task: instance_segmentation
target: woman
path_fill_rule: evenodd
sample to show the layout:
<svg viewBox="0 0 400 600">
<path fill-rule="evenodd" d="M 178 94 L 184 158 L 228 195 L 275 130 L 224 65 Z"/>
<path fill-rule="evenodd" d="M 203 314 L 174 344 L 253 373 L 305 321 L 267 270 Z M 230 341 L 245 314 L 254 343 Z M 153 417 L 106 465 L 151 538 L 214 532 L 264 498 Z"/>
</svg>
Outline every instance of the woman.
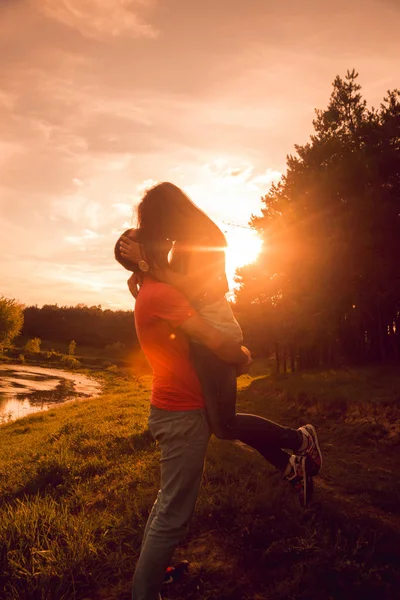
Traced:
<svg viewBox="0 0 400 600">
<path fill-rule="evenodd" d="M 137 244 L 124 235 L 120 240 L 121 255 L 127 259 L 138 263 L 143 270 L 150 270 L 156 278 L 177 288 L 184 293 L 203 318 L 238 341 L 242 341 L 242 333 L 225 296 L 228 286 L 225 270 L 225 237 L 215 223 L 188 198 L 181 189 L 170 183 L 160 183 L 146 192 L 138 207 L 138 224 L 143 244 Z M 260 452 L 262 456 L 283 473 L 285 479 L 291 483 L 303 507 L 310 500 L 312 489 L 312 478 L 321 470 L 322 458 L 315 429 L 312 425 L 306 425 L 296 430 L 284 427 L 258 416 L 236 412 L 236 368 L 217 358 L 213 353 L 193 340 L 191 346 L 192 357 L 202 388 L 211 429 L 219 438 L 239 440 Z M 130 288 L 135 294 L 136 279 L 130 281 Z M 168 250 L 173 244 L 172 255 L 168 262 Z M 290 448 L 294 453 L 290 456 L 283 448 Z"/>
</svg>

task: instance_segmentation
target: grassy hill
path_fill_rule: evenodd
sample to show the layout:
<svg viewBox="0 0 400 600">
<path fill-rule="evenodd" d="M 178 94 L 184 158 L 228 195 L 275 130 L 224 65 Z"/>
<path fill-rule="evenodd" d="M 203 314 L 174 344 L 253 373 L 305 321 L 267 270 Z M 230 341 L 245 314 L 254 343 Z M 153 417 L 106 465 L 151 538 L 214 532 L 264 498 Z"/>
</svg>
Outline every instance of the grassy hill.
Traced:
<svg viewBox="0 0 400 600">
<path fill-rule="evenodd" d="M 316 479 L 314 503 L 306 510 L 300 508 L 285 481 L 256 453 L 236 443 L 211 440 L 201 494 L 186 542 L 176 553 L 176 561 L 184 557 L 191 561 L 190 571 L 179 583 L 166 587 L 163 597 L 179 600 L 390 600 L 398 598 L 400 546 L 400 455 L 400 374 L 388 369 L 345 370 L 272 377 L 266 364 L 256 363 L 250 375 L 240 377 L 240 408 L 295 427 L 310 421 L 318 427 L 325 461 L 321 475 Z M 131 579 L 146 518 L 158 488 L 158 451 L 146 429 L 150 376 L 134 377 L 126 371 L 109 372 L 104 394 L 96 399 L 79 401 L 0 427 L 0 597 L 5 600 L 129 600 Z"/>
</svg>

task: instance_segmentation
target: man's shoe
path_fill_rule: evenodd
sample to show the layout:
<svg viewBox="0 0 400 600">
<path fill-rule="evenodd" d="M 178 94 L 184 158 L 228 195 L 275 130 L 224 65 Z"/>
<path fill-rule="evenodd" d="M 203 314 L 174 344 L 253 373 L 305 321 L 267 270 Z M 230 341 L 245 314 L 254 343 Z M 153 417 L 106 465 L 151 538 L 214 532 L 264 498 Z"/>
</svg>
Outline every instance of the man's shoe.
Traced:
<svg viewBox="0 0 400 600">
<path fill-rule="evenodd" d="M 189 562 L 186 560 L 179 562 L 176 566 L 171 566 L 166 569 L 165 576 L 163 584 L 168 584 L 176 582 L 189 568 Z"/>
<path fill-rule="evenodd" d="M 310 461 L 309 457 L 295 455 L 291 455 L 289 459 L 290 471 L 284 478 L 292 485 L 294 491 L 300 502 L 301 506 L 306 507 L 311 500 L 313 491 L 313 479 L 309 469 Z"/>
<path fill-rule="evenodd" d="M 297 453 L 300 456 L 304 456 L 310 458 L 309 470 L 311 475 L 314 476 L 318 474 L 321 468 L 323 460 L 322 455 L 320 448 L 316 431 L 313 425 L 307 423 L 307 425 L 300 427 L 299 430 L 304 435 L 307 440 L 307 446 L 304 450 Z"/>
</svg>

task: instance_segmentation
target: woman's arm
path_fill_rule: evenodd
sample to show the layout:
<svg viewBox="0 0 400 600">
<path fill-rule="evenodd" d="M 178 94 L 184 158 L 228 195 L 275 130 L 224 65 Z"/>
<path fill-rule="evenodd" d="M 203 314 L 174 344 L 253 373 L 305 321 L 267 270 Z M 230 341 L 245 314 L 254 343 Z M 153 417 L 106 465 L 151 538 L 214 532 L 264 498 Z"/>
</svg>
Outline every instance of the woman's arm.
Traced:
<svg viewBox="0 0 400 600">
<path fill-rule="evenodd" d="M 156 265 L 152 265 L 149 272 L 160 281 L 168 284 L 174 287 L 180 291 L 190 300 L 196 299 L 202 292 L 202 283 L 199 283 L 198 278 L 188 275 L 176 272 L 168 267 L 163 268 Z M 120 247 L 122 256 L 135 263 L 142 261 L 147 261 L 142 246 L 136 242 L 127 237 L 121 237 Z"/>
<path fill-rule="evenodd" d="M 140 287 L 142 284 L 142 279 L 141 275 L 136 273 L 132 273 L 132 274 L 128 280 L 127 279 L 127 284 L 130 292 L 135 299 L 137 298 L 139 291 Z"/>
</svg>

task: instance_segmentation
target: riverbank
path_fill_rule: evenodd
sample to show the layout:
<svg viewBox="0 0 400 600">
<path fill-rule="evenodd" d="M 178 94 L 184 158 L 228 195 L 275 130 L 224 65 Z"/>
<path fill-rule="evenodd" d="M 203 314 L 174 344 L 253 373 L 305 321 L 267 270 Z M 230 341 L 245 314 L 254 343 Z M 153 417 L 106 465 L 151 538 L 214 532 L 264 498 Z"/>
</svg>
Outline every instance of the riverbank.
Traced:
<svg viewBox="0 0 400 600">
<path fill-rule="evenodd" d="M 258 455 L 236 444 L 212 439 L 199 501 L 186 544 L 179 549 L 177 557 L 191 560 L 190 572 L 180 583 L 167 588 L 163 597 L 184 600 L 333 600 L 394 600 L 398 592 L 397 566 L 400 543 L 399 492 L 399 403 L 400 375 L 390 370 L 371 369 L 289 375 L 281 378 L 266 375 L 265 365 L 255 364 L 251 375 L 240 377 L 240 408 L 292 426 L 312 420 L 319 429 L 325 462 L 321 475 L 315 482 L 315 500 L 309 509 L 303 511 L 282 480 Z M 0 596 L 6 600 L 89 600 L 128 600 L 132 570 L 138 554 L 143 527 L 158 486 L 158 453 L 146 427 L 150 376 L 135 377 L 129 372 L 118 369 L 105 375 L 108 387 L 99 398 L 78 401 L 1 427 L 0 436 Z"/>
<path fill-rule="evenodd" d="M 101 391 L 100 379 L 78 371 L 68 371 L 64 369 L 49 367 L 43 367 L 35 365 L 10 363 L 0 363 L 0 425 L 28 415 L 57 407 L 66 402 L 99 395 Z"/>
<path fill-rule="evenodd" d="M 150 374 L 151 370 L 144 355 L 138 346 L 128 349 L 119 344 L 108 346 L 104 348 L 95 346 L 78 346 L 72 355 L 65 352 L 66 348 L 65 344 L 44 340 L 40 342 L 40 350 L 33 352 L 27 352 L 26 344 L 29 340 L 25 338 L 19 338 L 16 342 L 14 347 L 6 349 L 0 356 L 0 362 L 13 362 L 24 364 L 82 370 L 89 369 L 93 371 L 105 371 L 111 368 L 133 369 L 137 372 Z"/>
<path fill-rule="evenodd" d="M 20 349 L 12 349 L 6 354 L 0 354 L 0 363 L 12 363 L 24 365 L 24 364 L 43 367 L 79 370 L 89 369 L 92 371 L 102 371 L 114 366 L 124 368 L 131 366 L 131 361 L 126 360 L 116 357 L 111 357 L 84 355 L 72 356 L 55 350 L 41 351 L 34 353 L 27 353 Z"/>
</svg>

